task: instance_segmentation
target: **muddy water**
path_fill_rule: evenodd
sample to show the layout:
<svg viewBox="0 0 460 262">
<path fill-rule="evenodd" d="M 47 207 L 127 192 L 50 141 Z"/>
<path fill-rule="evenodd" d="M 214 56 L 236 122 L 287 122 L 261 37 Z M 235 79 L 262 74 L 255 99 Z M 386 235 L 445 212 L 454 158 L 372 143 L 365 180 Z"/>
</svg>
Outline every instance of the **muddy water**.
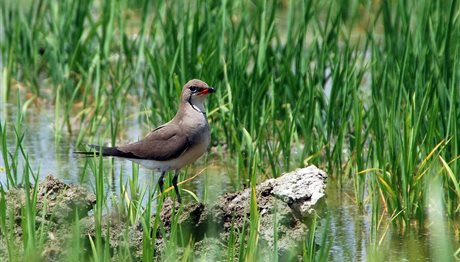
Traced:
<svg viewBox="0 0 460 262">
<path fill-rule="evenodd" d="M 374 242 L 371 238 L 371 211 L 369 206 L 359 209 L 353 201 L 353 195 L 352 190 L 340 189 L 334 180 L 330 178 L 328 185 L 327 212 L 330 218 L 330 222 L 327 228 L 327 242 L 331 243 L 330 260 L 335 261 L 399 261 L 403 260 L 412 261 L 421 261 L 430 260 L 432 250 L 438 247 L 430 245 L 430 238 L 427 233 L 420 230 L 408 230 L 404 233 L 394 231 L 389 228 L 380 244 L 375 249 L 371 248 Z M 94 177 L 89 169 L 84 172 L 86 160 L 74 158 L 73 153 L 76 137 L 64 134 L 56 143 L 54 132 L 54 109 L 43 107 L 39 110 L 35 109 L 29 109 L 23 122 L 22 128 L 25 134 L 23 143 L 24 149 L 28 153 L 33 170 L 39 170 L 39 176 L 41 180 L 49 174 L 56 176 L 64 182 L 81 184 L 91 190 L 94 190 Z M 225 192 L 235 190 L 231 182 L 234 173 L 230 167 L 208 155 L 186 171 L 188 177 L 199 172 L 206 166 L 205 172 L 183 187 L 195 193 L 200 198 L 210 203 Z M 127 182 L 131 175 L 133 166 L 129 161 L 115 160 L 104 160 L 104 167 L 109 175 L 105 182 L 107 192 L 116 197 L 120 196 L 120 179 L 123 184 Z M 15 143 L 14 126 L 16 121 L 17 109 L 15 105 L 0 103 L 0 121 L 7 123 L 8 133 L 7 140 L 11 151 Z M 147 169 L 139 168 L 139 186 L 154 187 L 159 174 L 154 174 Z M 130 125 L 129 140 L 134 141 L 144 133 L 139 124 L 134 121 Z M 3 156 L 0 156 L 0 183 L 6 184 L 6 176 L 4 170 Z M 184 192 L 185 201 L 192 201 L 192 197 Z M 380 229 L 377 243 L 384 231 Z M 321 227 L 318 231 L 318 240 L 322 232 Z M 108 206 L 110 206 L 110 197 L 108 197 Z M 385 221 L 380 228 L 385 228 Z M 21 166 L 18 174 L 22 174 Z M 459 248 L 454 243 L 453 248 Z"/>
</svg>

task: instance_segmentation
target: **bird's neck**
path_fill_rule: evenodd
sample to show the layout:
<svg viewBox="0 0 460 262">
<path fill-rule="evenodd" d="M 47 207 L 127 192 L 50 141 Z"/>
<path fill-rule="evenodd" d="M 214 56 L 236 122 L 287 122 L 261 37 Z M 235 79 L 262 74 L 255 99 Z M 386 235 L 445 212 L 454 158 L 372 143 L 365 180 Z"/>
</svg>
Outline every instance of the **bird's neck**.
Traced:
<svg viewBox="0 0 460 262">
<path fill-rule="evenodd" d="M 193 109 L 203 114 L 206 114 L 205 110 L 204 105 L 203 103 L 195 103 L 197 104 L 192 103 L 189 105 L 191 105 Z"/>
<path fill-rule="evenodd" d="M 187 103 L 182 103 L 179 110 L 174 118 L 178 118 L 181 122 L 184 118 L 202 119 L 203 118 L 198 116 L 204 116 L 204 119 L 206 119 L 206 112 L 203 103 L 193 103 L 185 102 Z"/>
<path fill-rule="evenodd" d="M 188 101 L 189 106 L 193 107 L 191 108 L 203 114 L 206 114 L 204 106 L 204 99 L 200 99 L 200 98 L 195 97 Z"/>
</svg>

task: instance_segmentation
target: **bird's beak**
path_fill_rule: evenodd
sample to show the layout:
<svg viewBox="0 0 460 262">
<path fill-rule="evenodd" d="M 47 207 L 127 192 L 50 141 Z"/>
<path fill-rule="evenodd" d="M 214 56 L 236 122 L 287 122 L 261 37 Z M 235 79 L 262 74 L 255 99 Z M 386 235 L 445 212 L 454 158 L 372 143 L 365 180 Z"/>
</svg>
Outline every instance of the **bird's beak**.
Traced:
<svg viewBox="0 0 460 262">
<path fill-rule="evenodd" d="M 213 87 L 209 87 L 209 88 L 204 89 L 199 93 L 197 94 L 200 95 L 204 95 L 216 92 L 216 91 Z"/>
</svg>

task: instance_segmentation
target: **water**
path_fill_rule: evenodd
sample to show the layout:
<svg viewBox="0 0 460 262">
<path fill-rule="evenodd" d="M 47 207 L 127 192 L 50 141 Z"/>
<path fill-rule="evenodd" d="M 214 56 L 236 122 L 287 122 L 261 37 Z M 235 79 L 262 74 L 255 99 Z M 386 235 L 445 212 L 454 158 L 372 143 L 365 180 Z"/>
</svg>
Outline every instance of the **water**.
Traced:
<svg viewBox="0 0 460 262">
<path fill-rule="evenodd" d="M 368 205 L 360 210 L 354 202 L 352 190 L 341 189 L 333 179 L 329 179 L 327 193 L 327 212 L 330 218 L 330 223 L 327 229 L 327 241 L 332 243 L 330 254 L 330 261 L 365 261 L 369 260 L 386 261 L 422 261 L 429 260 L 432 250 L 439 248 L 430 243 L 430 238 L 427 231 L 409 228 L 404 232 L 398 232 L 387 225 L 391 222 L 384 219 L 379 229 L 377 242 L 382 238 L 381 243 L 373 250 L 373 243 L 371 237 L 371 211 Z M 31 106 L 27 111 L 21 127 L 25 134 L 23 143 L 25 151 L 28 153 L 33 170 L 39 170 L 40 179 L 51 174 L 68 183 L 79 183 L 94 191 L 94 177 L 90 171 L 85 173 L 85 162 L 90 160 L 76 158 L 73 154 L 76 137 L 64 134 L 56 143 L 54 128 L 54 108 L 43 106 L 39 107 Z M 196 194 L 198 198 L 211 203 L 226 192 L 236 190 L 230 181 L 236 180 L 234 170 L 218 158 L 216 154 L 208 153 L 190 168 L 184 169 L 186 179 L 206 168 L 206 170 L 184 187 Z M 116 197 L 120 196 L 120 180 L 125 184 L 131 176 L 133 166 L 130 161 L 118 160 L 104 160 L 105 174 L 112 174 L 105 180 L 106 190 Z M 17 115 L 17 109 L 14 105 L 2 103 L 0 107 L 1 122 L 6 121 L 8 130 L 7 142 L 12 151 L 15 143 L 14 127 Z M 159 174 L 140 167 L 139 172 L 139 185 L 147 187 L 155 187 Z M 143 136 L 148 130 L 144 130 L 135 118 L 129 124 L 129 130 L 127 140 L 133 141 Z M 0 162 L 0 182 L 5 185 L 6 181 L 5 171 L 1 169 L 4 165 L 2 156 Z M 183 197 L 189 201 L 193 201 L 191 196 L 183 191 Z M 107 203 L 110 207 L 110 196 Z M 319 235 L 323 230 L 318 230 Z"/>
<path fill-rule="evenodd" d="M 330 223 L 327 229 L 328 240 L 333 242 L 330 254 L 331 261 L 422 261 L 429 260 L 430 256 L 430 246 L 429 239 L 425 232 L 415 229 L 409 230 L 406 232 L 398 232 L 392 228 L 385 216 L 378 231 L 377 244 L 371 238 L 371 213 L 370 206 L 366 206 L 362 209 L 358 208 L 354 201 L 353 191 L 341 188 L 334 182 L 328 183 L 326 204 L 327 203 L 327 212 L 330 217 Z M 375 246 L 375 251 L 372 250 L 371 246 Z M 381 240 L 380 246 L 378 243 Z"/>
<path fill-rule="evenodd" d="M 93 159 L 78 158 L 74 153 L 77 138 L 64 132 L 60 138 L 56 140 L 54 129 L 54 109 L 50 107 L 40 107 L 30 106 L 25 115 L 21 127 L 24 137 L 22 144 L 28 156 L 32 170 L 37 171 L 40 181 L 50 174 L 67 183 L 76 183 L 84 185 L 88 188 L 93 189 L 95 184 L 95 180 L 85 162 Z M 195 192 L 200 199 L 212 200 L 216 198 L 215 192 L 221 191 L 225 188 L 230 188 L 230 181 L 225 169 L 221 168 L 218 163 L 209 165 L 205 165 L 206 155 L 192 166 L 182 169 L 184 179 L 192 176 L 198 173 L 206 166 L 206 170 L 190 183 L 186 184 L 185 188 Z M 130 161 L 118 159 L 114 160 L 104 159 L 105 174 L 111 174 L 105 181 L 106 189 L 116 196 L 120 196 L 120 179 L 125 185 L 131 176 L 134 164 Z M 14 151 L 16 137 L 14 132 L 17 119 L 17 109 L 15 105 L 2 103 L 0 107 L 0 122 L 7 124 L 7 143 L 10 153 Z M 139 167 L 139 184 L 146 188 L 155 187 L 160 174 L 144 168 Z M 150 129 L 142 131 L 141 124 L 136 120 L 128 120 L 127 141 L 135 141 L 144 136 Z M 5 172 L 3 156 L 0 151 L 0 183 L 5 185 L 7 180 Z M 21 156 L 18 174 L 19 182 L 23 173 L 24 160 Z M 207 189 L 203 185 L 210 185 Z M 207 161 L 211 163 L 216 161 Z"/>
</svg>

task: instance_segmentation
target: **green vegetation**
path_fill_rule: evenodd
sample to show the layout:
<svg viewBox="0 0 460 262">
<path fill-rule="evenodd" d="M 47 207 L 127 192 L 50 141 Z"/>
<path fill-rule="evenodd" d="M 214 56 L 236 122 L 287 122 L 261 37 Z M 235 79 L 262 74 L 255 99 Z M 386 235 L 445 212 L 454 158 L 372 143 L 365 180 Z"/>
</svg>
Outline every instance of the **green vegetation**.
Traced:
<svg viewBox="0 0 460 262">
<path fill-rule="evenodd" d="M 28 108 L 51 102 L 55 111 L 55 138 L 58 142 L 65 133 L 76 137 L 75 143 L 113 143 L 124 140 L 128 120 L 134 118 L 145 125 L 146 130 L 173 117 L 182 85 L 189 79 L 199 78 L 216 87 L 217 92 L 207 103 L 213 142 L 222 161 L 233 166 L 236 174 L 231 180 L 234 190 L 250 187 L 254 190 L 257 182 L 309 163 L 323 168 L 344 187 L 352 184 L 355 204 L 372 212 L 372 249 L 377 250 L 389 227 L 402 231 L 423 227 L 427 221 L 437 226 L 427 231 L 447 232 L 458 223 L 460 204 L 460 29 L 458 0 L 434 1 L 427 0 L 393 1 L 261 1 L 209 1 L 59 0 L 15 1 L 5 0 L 0 3 L 0 66 L 1 72 L 0 103 L 17 103 L 19 113 L 14 129 L 1 119 L 0 124 L 1 153 L 6 176 L 1 187 L 0 216 L 2 239 L 12 239 L 12 233 L 8 230 L 5 192 L 21 183 L 31 192 L 24 215 L 24 257 L 37 255 L 46 233 L 35 235 L 33 218 L 37 173 L 28 166 L 28 156 L 22 146 L 22 137 L 29 135 L 21 127 Z M 124 198 L 112 200 L 112 207 L 126 214 L 132 224 L 140 221 L 145 229 L 162 230 L 159 218 L 151 225 L 151 189 L 140 187 L 135 169 L 129 183 L 120 185 Z M 246 230 L 234 232 L 228 244 L 228 260 L 234 257 L 250 260 L 257 258 L 258 210 L 254 198 Z M 88 161 L 82 176 L 95 176 L 96 209 L 96 224 L 100 222 L 107 196 L 101 159 Z M 101 243 L 101 236 L 108 233 L 99 231 L 88 256 L 97 261 L 107 260 L 109 255 L 107 243 Z M 304 260 L 325 259 L 327 250 L 315 250 L 310 236 L 304 246 Z M 146 233 L 144 245 L 144 260 L 152 260 L 155 239 Z M 433 252 L 433 259 L 459 258 L 460 248 L 456 246 L 444 248 L 452 254 Z M 69 245 L 72 260 L 79 260 L 78 245 Z M 20 252 L 7 240 L 10 259 Z M 16 143 L 7 145 L 6 133 L 15 133 Z M 428 209 L 434 202 L 444 211 L 441 215 Z M 128 247 L 120 247 L 120 259 L 130 256 Z M 79 229 L 78 222 L 73 229 L 78 244 Z M 241 239 L 247 245 L 235 246 L 236 239 Z M 381 222 L 383 218 L 391 221 L 386 228 Z M 175 239 L 171 239 L 169 248 L 174 249 Z M 168 249 L 161 257 L 171 258 Z M 441 239 L 435 241 L 450 241 L 448 235 Z"/>
</svg>

